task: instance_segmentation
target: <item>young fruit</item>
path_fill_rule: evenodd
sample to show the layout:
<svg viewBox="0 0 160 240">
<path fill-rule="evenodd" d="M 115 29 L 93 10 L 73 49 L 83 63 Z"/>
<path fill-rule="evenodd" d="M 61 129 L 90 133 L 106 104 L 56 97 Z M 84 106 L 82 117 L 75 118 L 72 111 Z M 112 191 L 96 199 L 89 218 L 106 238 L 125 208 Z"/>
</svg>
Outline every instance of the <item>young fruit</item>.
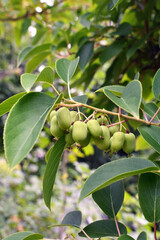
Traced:
<svg viewBox="0 0 160 240">
<path fill-rule="evenodd" d="M 89 131 L 87 133 L 87 138 L 85 140 L 81 141 L 79 141 L 79 143 L 82 148 L 87 146 L 89 144 L 91 137 L 91 135 Z"/>
<path fill-rule="evenodd" d="M 59 109 L 56 113 L 56 115 L 59 127 L 64 130 L 69 129 L 71 125 L 71 117 L 70 112 L 67 108 L 63 107 Z"/>
<path fill-rule="evenodd" d="M 103 139 L 98 138 L 94 138 L 94 141 L 97 147 L 102 150 L 107 150 L 109 147 L 110 143 L 109 139 L 110 141 L 110 136 L 109 129 L 105 126 L 101 126 L 102 131 L 102 135 Z"/>
<path fill-rule="evenodd" d="M 125 139 L 123 147 L 123 151 L 127 153 L 128 154 L 129 154 L 135 150 L 135 135 L 132 133 L 125 133 L 127 134 L 123 134 L 125 135 Z"/>
<path fill-rule="evenodd" d="M 60 137 L 64 135 L 65 132 L 59 127 L 56 116 L 52 117 L 50 129 L 51 134 L 56 137 Z"/>
<path fill-rule="evenodd" d="M 92 119 L 87 122 L 87 126 L 89 131 L 93 137 L 98 138 L 101 136 L 102 136 L 102 129 L 97 120 L 93 119 Z"/>
<path fill-rule="evenodd" d="M 65 134 L 65 139 L 67 146 L 70 146 L 75 143 L 75 142 L 72 137 L 72 125 L 69 130 L 69 133 Z"/>
<path fill-rule="evenodd" d="M 56 111 L 54 109 L 52 112 L 51 110 L 50 116 L 50 120 L 52 120 L 52 118 L 56 115 Z"/>
<path fill-rule="evenodd" d="M 80 142 L 85 141 L 87 138 L 88 130 L 87 126 L 84 122 L 78 121 L 77 121 L 73 124 L 72 133 L 72 137 L 74 141 L 80 144 Z"/>
<path fill-rule="evenodd" d="M 109 123 L 106 117 L 102 115 L 102 116 L 97 119 L 98 123 L 101 125 L 108 125 Z"/>
<path fill-rule="evenodd" d="M 79 120 L 79 117 L 77 111 L 70 111 L 71 118 L 71 122 L 74 122 Z"/>
<path fill-rule="evenodd" d="M 118 152 L 121 148 L 122 150 L 122 148 L 124 144 L 125 136 L 123 132 L 115 132 L 110 141 L 110 145 L 111 143 L 110 147 L 112 152 Z"/>
<path fill-rule="evenodd" d="M 109 128 L 109 129 L 111 136 L 116 132 L 119 130 L 119 125 L 115 125 L 110 127 Z"/>
</svg>

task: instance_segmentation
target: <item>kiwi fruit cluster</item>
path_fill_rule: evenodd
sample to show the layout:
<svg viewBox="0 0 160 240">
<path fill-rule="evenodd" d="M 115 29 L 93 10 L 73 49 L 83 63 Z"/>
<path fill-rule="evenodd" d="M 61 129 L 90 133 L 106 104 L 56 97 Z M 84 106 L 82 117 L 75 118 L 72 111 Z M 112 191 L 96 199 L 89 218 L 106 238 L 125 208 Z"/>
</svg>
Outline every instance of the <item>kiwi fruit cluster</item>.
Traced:
<svg viewBox="0 0 160 240">
<path fill-rule="evenodd" d="M 119 131 L 119 127 L 120 126 L 116 125 L 108 127 L 106 126 L 109 125 L 107 118 L 103 115 L 99 116 L 97 119 L 93 118 L 89 120 L 84 122 L 79 118 L 79 114 L 75 111 L 69 111 L 69 109 L 65 107 L 61 107 L 56 112 L 55 110 L 50 113 L 50 122 L 51 120 L 50 129 L 51 133 L 55 138 L 59 138 L 65 135 L 65 139 L 67 147 L 71 147 L 74 143 L 75 145 L 81 148 L 86 147 L 90 142 L 92 138 L 97 147 L 102 150 L 113 153 L 116 153 L 122 149 L 128 154 L 129 154 L 135 150 L 135 135 L 132 133 L 126 133 Z"/>
</svg>

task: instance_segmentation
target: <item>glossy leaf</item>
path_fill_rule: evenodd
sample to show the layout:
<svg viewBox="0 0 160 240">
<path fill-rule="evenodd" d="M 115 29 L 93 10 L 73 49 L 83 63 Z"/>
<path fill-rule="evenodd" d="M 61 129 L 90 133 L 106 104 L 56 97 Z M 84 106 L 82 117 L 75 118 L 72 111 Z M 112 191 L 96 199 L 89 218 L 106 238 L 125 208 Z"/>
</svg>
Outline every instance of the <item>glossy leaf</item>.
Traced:
<svg viewBox="0 0 160 240">
<path fill-rule="evenodd" d="M 160 176 L 156 175 L 158 174 L 150 173 L 144 173 L 146 174 L 142 174 L 139 179 L 138 188 L 139 202 L 143 213 L 148 222 L 156 222 L 160 221 Z"/>
<path fill-rule="evenodd" d="M 52 45 L 49 43 L 50 44 L 46 43 L 48 44 L 37 45 L 39 46 L 31 47 L 31 46 L 24 49 L 22 51 L 19 55 L 18 60 L 18 66 L 24 61 L 30 58 L 36 57 L 34 56 L 36 55 L 40 55 L 38 54 L 45 52 L 43 51 L 47 51 L 50 50 Z"/>
<path fill-rule="evenodd" d="M 52 192 L 58 167 L 65 147 L 65 140 L 64 136 L 57 141 L 51 150 L 48 157 L 48 161 L 44 176 L 43 183 L 43 195 L 46 206 L 50 209 L 50 205 Z"/>
<path fill-rule="evenodd" d="M 88 225 L 83 229 L 87 234 L 89 237 L 94 238 L 106 237 L 109 236 L 114 237 L 118 237 L 118 234 L 115 222 L 114 220 L 98 220 L 100 221 L 96 221 Z M 121 234 L 126 234 L 127 232 L 126 228 L 123 224 L 118 222 L 119 229 Z M 81 237 L 85 237 L 84 233 L 82 232 L 79 233 L 79 234 Z"/>
<path fill-rule="evenodd" d="M 94 192 L 92 196 L 94 200 L 97 204 L 102 210 L 103 212 L 111 218 L 114 218 L 117 214 L 120 209 L 123 202 L 124 196 L 124 192 L 122 180 L 118 182 L 114 183 L 109 186 L 102 189 L 98 191 Z"/>
<path fill-rule="evenodd" d="M 73 211 L 68 213 L 67 213 L 63 220 L 62 220 L 61 224 L 56 224 L 55 226 L 55 224 L 49 227 L 64 226 L 73 226 L 79 228 L 81 224 L 82 219 L 82 215 L 80 211 Z"/>
<path fill-rule="evenodd" d="M 157 100 L 160 100 L 160 70 L 159 68 L 155 75 L 153 79 L 153 91 L 154 95 Z"/>
<path fill-rule="evenodd" d="M 46 119 L 47 115 L 55 100 L 51 97 L 43 93 L 29 93 L 22 97 L 14 106 L 9 113 L 8 118 L 5 125 L 4 134 L 4 140 L 5 152 L 8 163 L 11 168 L 12 168 L 22 160 L 29 152 L 32 148 L 36 141 L 43 126 Z"/>
<path fill-rule="evenodd" d="M 121 235 L 120 238 L 119 236 L 117 240 L 134 240 L 131 236 L 127 235 Z"/>
<path fill-rule="evenodd" d="M 155 170 L 158 170 L 158 167 L 152 162 L 145 159 L 139 158 L 125 158 L 123 159 L 115 160 L 115 161 L 107 163 L 97 169 L 96 170 L 87 180 L 82 188 L 79 200 L 80 201 L 89 195 L 103 188 L 108 186 L 113 183 L 130 176 L 136 175 L 137 174 Z"/>
<path fill-rule="evenodd" d="M 96 92 L 102 91 L 103 93 L 104 90 L 108 90 L 114 94 L 115 95 L 119 97 L 121 97 L 122 94 L 125 88 L 124 86 L 118 85 L 113 85 L 109 86 L 106 86 L 97 90 Z"/>
<path fill-rule="evenodd" d="M 83 70 L 93 55 L 94 46 L 94 42 L 87 42 L 83 44 L 78 51 L 79 52 L 75 55 L 78 56 L 80 57 L 79 64 L 80 69 Z"/>
<path fill-rule="evenodd" d="M 102 54 L 100 56 L 100 60 L 101 64 L 103 64 L 111 59 L 115 56 L 119 54 L 121 51 L 124 45 L 124 41 L 115 41 L 114 43 L 110 45 L 105 48 L 104 49 L 102 52 Z"/>
<path fill-rule="evenodd" d="M 9 98 L 5 100 L 1 103 L 0 104 L 0 116 L 4 115 L 5 114 L 10 111 L 10 110 L 13 106 L 19 99 L 25 95 L 27 94 L 24 92 L 21 93 L 17 93 L 19 94 L 14 95 Z"/>
<path fill-rule="evenodd" d="M 54 76 L 54 72 L 52 68 L 48 66 L 46 67 L 42 70 L 38 76 L 36 81 L 39 82 L 43 82 L 51 84 L 53 84 Z"/>
<path fill-rule="evenodd" d="M 111 92 L 109 90 L 105 89 L 103 91 L 106 96 L 117 105 L 126 111 L 132 114 L 134 117 L 139 118 L 139 109 L 142 97 L 142 87 L 140 82 L 136 80 L 134 80 L 131 82 L 124 88 L 121 98 L 120 98 L 116 96 Z"/>
<path fill-rule="evenodd" d="M 27 73 L 25 73 L 21 75 L 20 80 L 22 87 L 27 91 L 25 92 L 30 92 L 30 91 L 32 87 L 36 81 L 37 77 L 35 74 Z"/>
<path fill-rule="evenodd" d="M 151 117 L 153 117 L 157 111 L 158 109 L 158 107 L 155 103 L 151 102 L 146 104 L 145 104 L 143 109 L 145 113 L 146 113 Z M 156 120 L 160 120 L 160 111 L 154 119 Z"/>
<path fill-rule="evenodd" d="M 56 61 L 56 69 L 57 73 L 61 79 L 65 81 L 67 83 L 68 83 L 70 79 L 71 79 L 74 74 L 77 67 L 79 61 L 79 57 L 77 57 L 77 58 L 71 61 L 67 59 L 63 58 Z"/>
<path fill-rule="evenodd" d="M 43 239 L 43 235 L 41 234 L 34 234 L 36 233 L 32 234 L 22 239 L 25 240 L 39 240 Z"/>
<path fill-rule="evenodd" d="M 147 236 L 146 231 L 145 233 L 144 231 L 140 233 L 137 239 L 138 240 L 147 240 Z"/>
<path fill-rule="evenodd" d="M 127 60 L 129 60 L 134 54 L 141 46 L 146 40 L 148 37 L 148 36 L 147 34 L 144 38 L 140 39 L 137 43 L 133 44 L 133 46 L 128 50 L 127 55 Z"/>
<path fill-rule="evenodd" d="M 138 130 L 144 139 L 159 153 L 160 153 L 160 127 L 151 125 L 152 126 L 143 126 L 138 128 Z"/>
<path fill-rule="evenodd" d="M 28 61 L 26 65 L 25 66 L 25 72 L 28 72 L 29 73 L 35 70 L 44 60 L 51 52 L 50 51 L 46 51 L 41 53 L 40 53 L 36 55 Z"/>
<path fill-rule="evenodd" d="M 2 240 L 22 240 L 26 237 L 34 233 L 32 232 L 24 231 L 26 232 L 19 232 L 12 234 Z"/>
</svg>

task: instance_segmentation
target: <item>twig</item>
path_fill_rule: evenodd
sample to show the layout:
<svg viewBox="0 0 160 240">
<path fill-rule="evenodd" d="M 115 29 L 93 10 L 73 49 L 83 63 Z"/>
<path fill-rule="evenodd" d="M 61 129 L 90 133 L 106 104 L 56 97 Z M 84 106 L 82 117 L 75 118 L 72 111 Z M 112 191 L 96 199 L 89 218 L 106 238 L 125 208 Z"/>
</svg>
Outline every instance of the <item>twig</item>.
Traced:
<svg viewBox="0 0 160 240">
<path fill-rule="evenodd" d="M 156 112 L 154 116 L 153 116 L 149 122 L 149 124 L 152 122 L 157 115 L 160 110 L 160 107 Z"/>
<path fill-rule="evenodd" d="M 93 239 L 89 237 L 87 233 L 80 227 L 80 229 L 89 240 L 93 240 Z"/>
<path fill-rule="evenodd" d="M 156 231 L 156 222 L 154 222 L 154 236 L 155 240 L 157 240 Z"/>
</svg>

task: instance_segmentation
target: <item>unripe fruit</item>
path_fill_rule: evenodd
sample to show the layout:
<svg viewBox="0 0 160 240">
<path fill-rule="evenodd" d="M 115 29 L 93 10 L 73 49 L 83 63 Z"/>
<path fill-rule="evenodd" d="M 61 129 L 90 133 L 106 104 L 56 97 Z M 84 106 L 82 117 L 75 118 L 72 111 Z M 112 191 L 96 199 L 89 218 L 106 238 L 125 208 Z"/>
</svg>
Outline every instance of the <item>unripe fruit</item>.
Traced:
<svg viewBox="0 0 160 240">
<path fill-rule="evenodd" d="M 59 127 L 56 116 L 52 117 L 50 129 L 52 135 L 56 137 L 60 137 L 64 135 L 65 132 Z"/>
<path fill-rule="evenodd" d="M 77 112 L 75 111 L 70 111 L 71 118 L 71 122 L 74 122 L 79 120 L 79 117 Z"/>
<path fill-rule="evenodd" d="M 116 125 L 109 127 L 110 134 L 112 135 L 119 130 L 119 125 Z"/>
<path fill-rule="evenodd" d="M 91 137 L 91 135 L 89 131 L 88 130 L 87 137 L 84 141 L 79 141 L 79 143 L 82 148 L 87 146 L 89 144 Z"/>
<path fill-rule="evenodd" d="M 102 135 L 103 139 L 98 138 L 94 138 L 94 141 L 97 147 L 102 150 L 107 150 L 109 147 L 110 143 L 109 138 L 110 140 L 110 134 L 108 128 L 105 126 L 101 126 L 102 131 Z"/>
<path fill-rule="evenodd" d="M 125 135 L 125 139 L 123 147 L 123 151 L 127 153 L 128 154 L 129 154 L 135 150 L 135 135 L 132 133 L 125 133 L 127 134 L 123 134 Z"/>
<path fill-rule="evenodd" d="M 69 134 L 68 132 L 65 136 L 65 139 L 67 146 L 70 146 L 75 143 L 75 142 L 72 137 L 72 125 L 69 130 Z"/>
<path fill-rule="evenodd" d="M 52 118 L 56 115 L 56 111 L 54 109 L 52 112 L 51 110 L 50 116 L 50 120 L 52 120 Z"/>
<path fill-rule="evenodd" d="M 118 152 L 121 148 L 122 150 L 122 148 L 124 144 L 125 136 L 123 132 L 115 132 L 110 141 L 111 147 L 111 151 L 114 152 Z"/>
<path fill-rule="evenodd" d="M 102 136 L 102 131 L 101 127 L 98 122 L 97 120 L 93 119 L 92 119 L 87 122 L 87 126 L 89 131 L 93 137 L 98 138 L 101 136 Z"/>
<path fill-rule="evenodd" d="M 109 123 L 106 117 L 102 115 L 102 116 L 97 119 L 98 123 L 101 125 L 108 125 Z"/>
<path fill-rule="evenodd" d="M 80 144 L 80 142 L 85 141 L 86 137 L 87 139 L 88 130 L 87 126 L 84 122 L 78 121 L 77 121 L 73 124 L 72 133 L 72 137 L 74 141 Z"/>
<path fill-rule="evenodd" d="M 71 117 L 70 113 L 68 109 L 64 107 L 60 108 L 56 113 L 56 115 L 59 127 L 64 130 L 69 129 L 71 125 Z"/>
</svg>

